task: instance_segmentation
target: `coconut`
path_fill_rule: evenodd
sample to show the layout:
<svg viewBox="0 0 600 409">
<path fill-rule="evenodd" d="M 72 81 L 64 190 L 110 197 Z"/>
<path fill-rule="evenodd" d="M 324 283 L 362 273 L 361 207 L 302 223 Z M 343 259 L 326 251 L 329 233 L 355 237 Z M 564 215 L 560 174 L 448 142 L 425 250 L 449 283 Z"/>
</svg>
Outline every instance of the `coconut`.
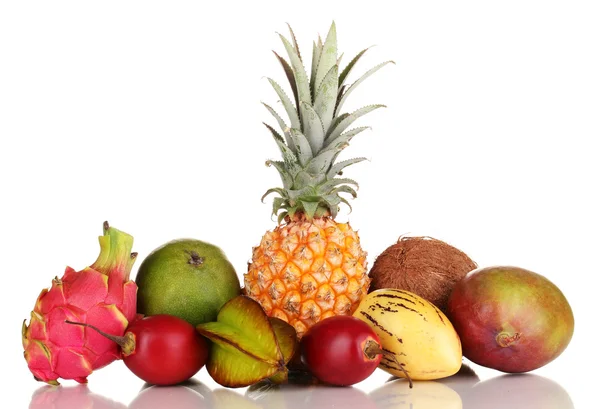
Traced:
<svg viewBox="0 0 600 409">
<path fill-rule="evenodd" d="M 446 313 L 448 299 L 455 284 L 477 267 L 476 263 L 460 250 L 440 240 L 426 236 L 411 237 L 403 236 L 394 244 L 390 246 L 377 257 L 369 274 L 371 281 L 369 292 L 384 288 L 391 288 L 409 291 L 429 300 L 441 310 Z"/>
</svg>

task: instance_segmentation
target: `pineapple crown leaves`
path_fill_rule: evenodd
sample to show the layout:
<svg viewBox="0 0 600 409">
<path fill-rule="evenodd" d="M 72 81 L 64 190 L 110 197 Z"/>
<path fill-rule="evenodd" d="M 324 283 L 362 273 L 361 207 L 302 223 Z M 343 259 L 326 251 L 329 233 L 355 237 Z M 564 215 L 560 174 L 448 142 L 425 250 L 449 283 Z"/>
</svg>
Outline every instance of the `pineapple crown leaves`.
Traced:
<svg viewBox="0 0 600 409">
<path fill-rule="evenodd" d="M 271 193 L 278 195 L 273 201 L 273 215 L 277 215 L 279 223 L 287 216 L 293 216 L 297 212 L 303 213 L 307 219 L 329 215 L 335 218 L 339 210 L 338 206 L 343 203 L 351 207 L 349 203 L 341 194 L 348 194 L 354 199 L 359 185 L 354 180 L 338 177 L 345 167 L 367 160 L 361 157 L 335 163 L 342 150 L 346 148 L 353 137 L 370 127 L 363 126 L 350 129 L 351 125 L 362 116 L 385 106 L 380 104 L 367 105 L 352 112 L 341 112 L 349 95 L 366 79 L 380 69 L 394 61 L 385 61 L 370 69 L 348 86 L 346 82 L 357 63 L 370 47 L 362 50 L 340 71 L 340 63 L 342 56 L 338 56 L 337 31 L 333 22 L 324 41 L 320 36 L 313 44 L 310 71 L 307 73 L 294 32 L 288 23 L 291 40 L 279 34 L 288 59 L 273 51 L 283 69 L 291 90 L 291 97 L 274 79 L 268 78 L 287 115 L 286 120 L 268 104 L 262 103 L 276 121 L 280 131 L 265 123 L 281 152 L 282 160 L 268 160 L 265 165 L 276 167 L 284 186 L 270 189 L 263 195 L 262 200 Z"/>
</svg>

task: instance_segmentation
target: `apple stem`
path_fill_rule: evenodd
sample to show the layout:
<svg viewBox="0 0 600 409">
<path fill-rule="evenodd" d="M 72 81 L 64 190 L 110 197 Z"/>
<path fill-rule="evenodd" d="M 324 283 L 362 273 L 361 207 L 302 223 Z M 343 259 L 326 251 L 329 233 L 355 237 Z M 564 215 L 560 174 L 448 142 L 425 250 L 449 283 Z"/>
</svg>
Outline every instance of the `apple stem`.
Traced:
<svg viewBox="0 0 600 409">
<path fill-rule="evenodd" d="M 403 366 L 398 360 L 393 352 L 384 350 L 381 347 L 376 341 L 370 340 L 365 345 L 364 354 L 370 359 L 374 359 L 375 356 L 380 354 L 393 360 L 400 369 L 403 372 L 409 383 L 409 388 L 413 388 L 413 384 L 412 380 L 410 376 Z"/>
</svg>

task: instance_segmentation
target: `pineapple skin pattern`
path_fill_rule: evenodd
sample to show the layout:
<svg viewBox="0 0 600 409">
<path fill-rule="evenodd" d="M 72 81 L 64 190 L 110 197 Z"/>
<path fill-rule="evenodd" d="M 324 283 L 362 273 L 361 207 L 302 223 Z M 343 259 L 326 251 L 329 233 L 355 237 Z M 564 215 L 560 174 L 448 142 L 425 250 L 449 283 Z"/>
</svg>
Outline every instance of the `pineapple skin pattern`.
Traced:
<svg viewBox="0 0 600 409">
<path fill-rule="evenodd" d="M 259 246 L 253 249 L 252 261 L 245 277 L 245 286 L 246 294 L 258 301 L 269 316 L 277 317 L 291 324 L 296 330 L 298 337 L 302 337 L 309 328 L 320 320 L 336 315 L 352 315 L 367 292 L 370 282 L 367 272 L 367 253 L 361 248 L 358 235 L 347 223 L 337 223 L 329 217 L 310 220 L 305 219 L 295 220 L 277 227 L 264 235 Z"/>
<path fill-rule="evenodd" d="M 320 37 L 313 44 L 312 60 L 307 72 L 294 34 L 290 26 L 291 41 L 280 35 L 290 62 L 274 52 L 286 75 L 292 94 L 290 98 L 281 86 L 272 79 L 268 79 L 287 115 L 287 122 L 271 106 L 263 104 L 277 122 L 279 130 L 265 123 L 281 153 L 281 160 L 267 160 L 266 165 L 276 168 L 284 186 L 269 189 L 263 196 L 274 194 L 272 214 L 277 216 L 278 226 L 265 234 L 259 245 L 253 248 L 252 259 L 244 276 L 244 293 L 259 302 L 268 315 L 282 319 L 295 327 L 299 339 L 317 322 L 333 315 L 352 315 L 368 291 L 370 280 L 367 273 L 367 254 L 361 247 L 358 234 L 346 223 L 335 222 L 341 203 L 351 206 L 343 194 L 356 198 L 358 184 L 355 180 L 339 176 L 346 167 L 367 160 L 362 156 L 336 162 L 338 156 L 349 144 L 353 137 L 370 128 L 366 126 L 350 127 L 360 117 L 385 106 L 378 104 L 367 105 L 352 112 L 343 112 L 343 106 L 349 95 L 368 77 L 392 61 L 383 62 L 370 69 L 352 83 L 346 83 L 353 68 L 368 49 L 361 50 L 342 70 L 339 65 L 343 56 L 338 56 L 336 26 L 333 22 L 324 41 Z"/>
</svg>

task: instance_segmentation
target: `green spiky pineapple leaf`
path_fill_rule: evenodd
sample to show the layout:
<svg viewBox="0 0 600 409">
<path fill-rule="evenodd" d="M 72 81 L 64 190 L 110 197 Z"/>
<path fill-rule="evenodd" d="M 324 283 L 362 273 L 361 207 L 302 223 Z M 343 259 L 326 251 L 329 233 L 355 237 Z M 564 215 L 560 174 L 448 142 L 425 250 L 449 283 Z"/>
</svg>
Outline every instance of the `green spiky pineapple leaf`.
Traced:
<svg viewBox="0 0 600 409">
<path fill-rule="evenodd" d="M 282 132 L 286 132 L 285 131 L 288 127 L 284 120 L 281 117 L 271 106 L 263 102 L 262 104 L 263 104 L 276 120 L 278 123 L 280 127 Z"/>
<path fill-rule="evenodd" d="M 355 128 L 343 133 L 336 138 L 328 139 L 325 145 L 328 149 L 332 148 L 336 149 L 342 146 L 342 149 L 347 146 L 352 138 L 365 130 L 370 129 L 367 125 L 363 127 L 359 127 Z"/>
<path fill-rule="evenodd" d="M 336 110 L 336 115 L 338 114 L 345 101 L 351 92 L 356 89 L 356 87 L 373 74 L 383 67 L 390 63 L 394 64 L 394 61 L 388 61 L 381 63 L 374 67 L 369 70 L 347 88 L 339 100 Z"/>
<path fill-rule="evenodd" d="M 298 97 L 300 102 L 302 101 L 310 103 L 312 102 L 310 92 L 309 80 L 303 65 L 298 54 L 295 52 L 294 48 L 284 36 L 280 35 L 281 40 L 283 43 L 291 63 L 292 70 L 293 70 L 295 81 L 298 92 Z"/>
<path fill-rule="evenodd" d="M 333 178 L 340 171 L 336 171 L 332 175 L 329 171 L 340 152 L 348 146 L 351 139 L 359 133 L 370 128 L 368 127 L 361 127 L 350 130 L 331 141 L 327 142 L 325 149 L 321 150 L 319 154 L 308 163 L 307 168 L 311 174 L 327 173 L 326 176 L 329 179 Z"/>
<path fill-rule="evenodd" d="M 272 86 L 279 97 L 291 122 L 291 127 L 296 128 L 300 128 L 300 119 L 297 111 L 295 107 L 290 99 L 285 92 L 277 82 L 269 78 L 268 80 Z"/>
<path fill-rule="evenodd" d="M 302 61 L 302 57 L 301 55 L 299 46 L 294 32 L 290 24 L 287 24 L 290 33 L 290 37 L 291 37 L 294 50 L 298 56 L 298 57 L 301 63 Z"/>
<path fill-rule="evenodd" d="M 299 130 L 295 128 L 290 128 L 286 133 L 292 141 L 294 147 L 297 154 L 298 159 L 301 166 L 305 166 L 312 157 L 312 149 L 308 140 L 306 136 Z"/>
<path fill-rule="evenodd" d="M 364 157 L 360 157 L 358 158 L 354 158 L 343 161 L 337 162 L 336 164 L 332 165 L 330 169 L 327 174 L 327 177 L 330 179 L 334 178 L 336 175 L 340 175 L 342 170 L 346 167 L 356 163 L 362 162 L 363 161 L 368 159 Z"/>
<path fill-rule="evenodd" d="M 307 186 L 300 189 L 292 189 L 287 192 L 288 197 L 290 198 L 292 203 L 295 205 L 296 201 L 303 197 L 309 197 L 313 195 L 315 195 L 316 192 L 314 187 L 310 186 Z"/>
<path fill-rule="evenodd" d="M 288 189 L 292 187 L 293 182 L 293 178 L 288 172 L 283 161 L 274 161 L 268 160 L 270 161 L 266 161 L 266 165 L 275 167 L 278 171 L 284 185 L 284 189 Z"/>
<path fill-rule="evenodd" d="M 262 201 L 269 195 L 273 193 L 277 193 L 278 194 L 283 198 L 287 196 L 287 190 L 285 190 L 281 188 L 270 188 L 265 192 L 261 198 Z"/>
<path fill-rule="evenodd" d="M 282 154 L 284 161 L 286 172 L 294 175 L 301 170 L 296 154 L 286 144 L 284 140 L 278 132 L 269 125 L 265 123 L 264 125 L 269 129 L 272 135 Z"/>
<path fill-rule="evenodd" d="M 328 136 L 327 139 L 334 139 L 341 135 L 351 124 L 362 116 L 367 114 L 379 108 L 383 108 L 386 106 L 379 104 L 374 104 L 363 107 L 355 111 L 350 114 L 345 115 L 343 119 L 337 122 L 335 127 Z"/>
<path fill-rule="evenodd" d="M 335 157 L 337 151 L 334 149 L 327 149 L 321 151 L 317 156 L 310 161 L 307 167 L 309 173 L 314 174 L 322 174 L 326 173 L 331 166 Z"/>
<path fill-rule="evenodd" d="M 357 54 L 344 69 L 340 75 L 339 80 L 339 85 L 340 87 L 344 85 L 347 78 L 350 73 L 358 61 L 369 49 L 368 47 Z"/>
<path fill-rule="evenodd" d="M 337 62 L 337 33 L 334 21 L 331 25 L 324 44 L 323 45 L 320 56 L 314 84 L 317 90 L 326 75 Z"/>
<path fill-rule="evenodd" d="M 313 99 L 316 91 L 315 88 L 316 75 L 323 47 L 323 45 L 320 35 L 317 42 L 313 42 L 313 53 L 311 69 L 310 88 Z"/>
<path fill-rule="evenodd" d="M 273 200 L 272 210 L 272 214 L 275 215 L 279 212 L 285 204 L 285 199 L 281 197 L 275 197 Z"/>
<path fill-rule="evenodd" d="M 270 128 L 283 156 L 283 160 L 274 165 L 280 174 L 284 185 L 283 189 L 268 191 L 280 195 L 273 201 L 273 212 L 278 212 L 278 223 L 297 212 L 304 213 L 308 218 L 326 215 L 336 217 L 340 203 L 350 204 L 341 194 L 356 196 L 356 190 L 349 186 L 357 183 L 350 179 L 336 178 L 348 166 L 362 161 L 366 158 L 356 158 L 336 163 L 338 157 L 356 135 L 370 127 L 366 126 L 350 129 L 356 120 L 384 105 L 369 105 L 350 113 L 342 113 L 343 105 L 360 83 L 391 61 L 387 61 L 372 68 L 349 85 L 345 84 L 354 68 L 369 48 L 360 51 L 340 73 L 340 65 L 343 53 L 338 54 L 336 24 L 332 22 L 324 42 L 319 36 L 312 46 L 312 55 L 308 75 L 300 53 L 300 48 L 294 33 L 289 25 L 291 41 L 280 35 L 287 54 L 287 60 L 276 54 L 285 72 L 294 96 L 295 104 L 273 80 L 272 84 L 290 118 L 290 126 L 270 107 L 265 105 L 283 131 L 283 137 Z"/>
<path fill-rule="evenodd" d="M 328 191 L 332 191 L 334 187 L 344 184 L 352 184 L 358 187 L 358 183 L 355 180 L 347 178 L 336 178 L 330 180 L 326 182 L 321 186 L 323 190 Z"/>
<path fill-rule="evenodd" d="M 352 207 L 349 201 L 346 199 L 342 197 L 340 197 L 341 204 L 342 203 L 343 203 L 348 206 L 348 207 L 351 213 L 352 210 Z"/>
<path fill-rule="evenodd" d="M 301 101 L 301 114 L 303 125 L 303 130 L 312 150 L 311 157 L 322 148 L 325 140 L 325 130 L 324 125 L 319 115 L 311 105 Z"/>
<path fill-rule="evenodd" d="M 336 64 L 339 68 L 341 66 L 341 62 L 343 58 L 344 54 L 345 53 L 341 53 L 338 58 Z"/>
<path fill-rule="evenodd" d="M 308 218 L 308 219 L 312 219 L 317 211 L 319 206 L 319 201 L 310 201 L 302 200 L 301 203 L 305 213 Z"/>
<path fill-rule="evenodd" d="M 276 52 L 274 50 L 273 52 L 283 68 L 291 88 L 293 96 L 295 101 L 295 105 L 298 106 L 299 102 L 298 92 L 295 80 L 293 71 L 287 61 Z"/>
<path fill-rule="evenodd" d="M 303 186 L 303 191 L 315 192 L 315 186 L 324 181 L 324 174 L 314 174 L 303 170 L 298 173 L 294 179 L 294 186 Z M 290 192 L 290 197 L 298 197 L 294 196 L 298 190 L 293 190 L 293 188 Z"/>
<path fill-rule="evenodd" d="M 316 71 L 318 67 L 318 63 L 320 56 L 321 50 L 313 40 L 313 49 L 312 58 L 311 73 L 309 85 L 312 98 L 315 99 L 315 85 Z"/>
<path fill-rule="evenodd" d="M 350 115 L 350 113 L 344 113 L 335 117 L 331 125 L 330 126 L 326 136 L 326 138 L 330 135 L 332 131 L 336 128 L 338 124 Z"/>
<path fill-rule="evenodd" d="M 353 198 L 356 198 L 357 197 L 357 193 L 355 189 L 348 185 L 343 185 L 332 190 L 332 193 L 336 194 L 341 193 L 346 193 L 350 194 Z"/>
<path fill-rule="evenodd" d="M 338 65 L 333 65 L 320 83 L 315 98 L 315 110 L 321 119 L 324 128 L 326 132 L 329 130 L 330 126 L 333 121 L 333 117 L 335 110 L 337 98 L 338 84 Z"/>
</svg>

